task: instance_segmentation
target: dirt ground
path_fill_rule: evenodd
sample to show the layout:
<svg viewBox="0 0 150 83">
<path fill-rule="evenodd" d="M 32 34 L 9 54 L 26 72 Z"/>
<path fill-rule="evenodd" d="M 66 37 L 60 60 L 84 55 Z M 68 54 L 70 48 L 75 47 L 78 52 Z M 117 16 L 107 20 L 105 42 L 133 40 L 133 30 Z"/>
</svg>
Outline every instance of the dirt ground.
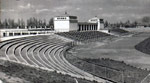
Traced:
<svg viewBox="0 0 150 83">
<path fill-rule="evenodd" d="M 20 78 L 7 75 L 5 73 L 1 72 L 0 73 L 0 80 L 1 78 L 0 83 L 31 83 L 25 80 Z M 3 80 L 3 81 L 2 82 L 2 80 Z"/>
<path fill-rule="evenodd" d="M 133 47 L 137 44 L 149 37 L 150 37 L 150 33 L 141 33 L 137 34 L 131 37 L 120 37 L 114 41 L 110 42 L 98 43 L 98 42 L 93 44 L 92 42 L 92 44 L 88 44 L 80 46 L 74 47 L 72 50 L 75 56 L 77 56 L 81 58 L 110 58 L 116 60 L 123 61 L 127 63 L 137 67 L 146 68 L 150 69 L 150 55 L 145 54 L 136 50 L 136 49 Z"/>
</svg>

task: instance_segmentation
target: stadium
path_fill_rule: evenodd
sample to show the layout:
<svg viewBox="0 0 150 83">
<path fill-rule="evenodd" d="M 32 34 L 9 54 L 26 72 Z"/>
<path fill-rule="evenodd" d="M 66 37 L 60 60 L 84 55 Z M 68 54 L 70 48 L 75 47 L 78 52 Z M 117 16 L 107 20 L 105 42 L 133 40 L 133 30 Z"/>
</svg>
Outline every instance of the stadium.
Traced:
<svg viewBox="0 0 150 83">
<path fill-rule="evenodd" d="M 132 31 L 128 29 L 120 28 L 122 29 L 109 29 L 104 27 L 104 20 L 97 17 L 92 18 L 87 22 L 78 22 L 77 16 L 72 16 L 66 13 L 63 15 L 54 17 L 53 19 L 54 25 L 51 27 L 54 27 L 54 30 L 46 27 L 40 28 L 29 26 L 25 27 L 25 29 L 4 29 L 0 30 L 1 35 L 0 50 L 0 71 L 2 71 L 13 77 L 24 78 L 22 79 L 28 80 L 23 82 L 19 81 L 21 83 L 148 83 L 149 79 L 148 80 L 150 71 L 141 66 L 138 60 L 133 59 L 138 62 L 134 62 L 130 61 L 130 57 L 132 60 L 132 54 L 136 55 L 140 57 L 140 54 L 146 57 L 148 53 L 149 55 L 149 34 L 144 32 L 138 32 L 138 28 Z M 146 68 L 150 67 L 147 61 Z M 124 60 L 126 56 L 129 59 Z M 144 28 L 147 32 L 149 29 Z M 18 83 L 15 80 L 14 83 Z M 144 40 L 146 37 L 148 39 Z"/>
</svg>

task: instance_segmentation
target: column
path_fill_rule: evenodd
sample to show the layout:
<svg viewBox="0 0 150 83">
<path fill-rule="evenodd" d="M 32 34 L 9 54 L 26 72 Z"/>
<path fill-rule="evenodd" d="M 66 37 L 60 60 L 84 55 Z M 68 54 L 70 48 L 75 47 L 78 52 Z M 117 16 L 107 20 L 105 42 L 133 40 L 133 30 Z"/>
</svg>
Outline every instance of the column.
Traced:
<svg viewBox="0 0 150 83">
<path fill-rule="evenodd" d="M 94 25 L 94 29 L 96 30 L 96 25 Z"/>
<path fill-rule="evenodd" d="M 28 31 L 28 35 L 30 35 L 30 31 Z"/>
<path fill-rule="evenodd" d="M 82 29 L 82 25 L 80 25 L 79 28 L 80 28 L 79 31 L 83 30 Z"/>
<path fill-rule="evenodd" d="M 11 32 L 14 34 L 11 36 L 15 36 L 15 32 Z"/>
<path fill-rule="evenodd" d="M 95 30 L 95 26 L 93 25 L 92 24 L 93 30 Z"/>
<path fill-rule="evenodd" d="M 5 32 L 1 32 L 0 30 L 0 38 L 3 37 L 4 37 Z"/>
<path fill-rule="evenodd" d="M 89 26 L 90 28 L 90 32 L 92 29 L 92 28 L 90 24 Z"/>
<path fill-rule="evenodd" d="M 88 24 L 86 30 L 88 31 Z"/>
<path fill-rule="evenodd" d="M 6 32 L 6 36 L 8 37 L 10 32 Z"/>
<path fill-rule="evenodd" d="M 23 33 L 21 30 L 20 34 L 22 37 L 22 33 Z"/>
<path fill-rule="evenodd" d="M 78 30 L 79 32 L 81 28 L 80 26 L 82 25 L 77 26 L 79 27 Z"/>
<path fill-rule="evenodd" d="M 25 29 L 27 29 L 27 26 L 25 26 Z"/>
<path fill-rule="evenodd" d="M 40 32 L 36 31 L 36 35 L 40 34 L 38 33 Z"/>
<path fill-rule="evenodd" d="M 98 30 L 98 25 L 96 25 L 96 30 Z"/>
<path fill-rule="evenodd" d="M 83 31 L 85 31 L 85 25 L 83 25 Z"/>
<path fill-rule="evenodd" d="M 95 30 L 94 27 L 94 25 L 92 25 L 93 30 Z"/>
</svg>

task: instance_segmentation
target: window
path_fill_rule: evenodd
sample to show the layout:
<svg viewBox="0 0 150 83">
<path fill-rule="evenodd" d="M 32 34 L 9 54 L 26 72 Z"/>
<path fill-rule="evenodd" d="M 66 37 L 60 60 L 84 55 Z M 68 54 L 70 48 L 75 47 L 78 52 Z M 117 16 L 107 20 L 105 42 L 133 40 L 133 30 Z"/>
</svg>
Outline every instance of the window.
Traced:
<svg viewBox="0 0 150 83">
<path fill-rule="evenodd" d="M 3 37 L 6 37 L 6 33 L 3 33 Z"/>
<path fill-rule="evenodd" d="M 13 33 L 9 33 L 9 36 L 13 36 Z"/>
</svg>

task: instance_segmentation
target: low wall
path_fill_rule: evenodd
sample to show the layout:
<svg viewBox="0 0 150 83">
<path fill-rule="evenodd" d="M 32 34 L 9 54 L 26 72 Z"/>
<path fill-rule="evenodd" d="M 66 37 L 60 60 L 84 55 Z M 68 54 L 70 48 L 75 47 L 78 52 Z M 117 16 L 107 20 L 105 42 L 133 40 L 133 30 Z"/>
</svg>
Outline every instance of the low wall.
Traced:
<svg viewBox="0 0 150 83">
<path fill-rule="evenodd" d="M 0 30 L 0 41 L 3 41 L 16 38 L 26 37 L 30 36 L 41 35 L 45 35 L 52 34 L 55 32 L 53 31 L 29 31 L 26 29 L 4 29 Z"/>
<path fill-rule="evenodd" d="M 142 27 L 140 28 L 120 28 L 131 32 L 150 32 L 150 27 L 145 27 L 147 28 Z"/>
</svg>

